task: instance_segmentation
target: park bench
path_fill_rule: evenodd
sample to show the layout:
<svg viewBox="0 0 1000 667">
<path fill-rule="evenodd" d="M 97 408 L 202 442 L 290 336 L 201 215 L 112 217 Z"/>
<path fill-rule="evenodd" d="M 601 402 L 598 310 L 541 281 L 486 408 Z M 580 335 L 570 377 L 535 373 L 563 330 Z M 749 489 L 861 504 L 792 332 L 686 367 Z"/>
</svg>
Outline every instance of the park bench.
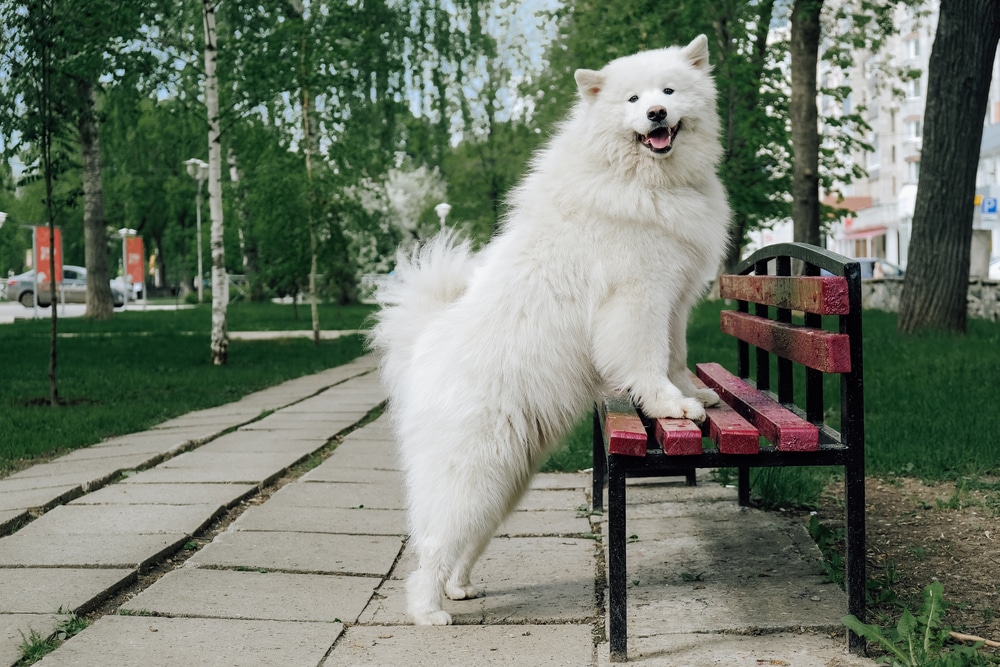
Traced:
<svg viewBox="0 0 1000 667">
<path fill-rule="evenodd" d="M 865 612 L 864 415 L 862 361 L 861 280 L 858 262 L 814 246 L 794 243 L 767 246 L 741 262 L 732 274 L 720 276 L 720 297 L 736 302 L 735 309 L 721 312 L 721 330 L 736 338 L 738 357 L 736 375 L 716 363 L 698 363 L 695 381 L 716 390 L 723 403 L 707 410 L 707 419 L 701 425 L 685 419 L 647 419 L 626 396 L 608 395 L 595 407 L 593 501 L 595 511 L 602 512 L 605 479 L 608 485 L 607 518 L 610 651 L 612 662 L 627 659 L 626 522 L 626 477 L 685 476 L 692 486 L 696 468 L 737 468 L 739 505 L 750 504 L 749 469 L 756 467 L 795 466 L 843 466 L 845 474 L 847 611 L 862 620 Z M 824 422 L 824 377 L 839 376 L 839 432 Z M 862 651 L 863 639 L 848 632 L 848 645 L 854 653 Z"/>
</svg>

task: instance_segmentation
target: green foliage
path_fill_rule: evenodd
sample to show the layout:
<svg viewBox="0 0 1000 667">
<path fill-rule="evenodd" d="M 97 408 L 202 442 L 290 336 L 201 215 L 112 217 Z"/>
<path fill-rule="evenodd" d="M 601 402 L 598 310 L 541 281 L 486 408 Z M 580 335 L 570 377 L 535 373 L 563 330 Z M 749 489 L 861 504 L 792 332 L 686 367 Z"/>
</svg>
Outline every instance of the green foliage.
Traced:
<svg viewBox="0 0 1000 667">
<path fill-rule="evenodd" d="M 883 628 L 873 624 L 864 624 L 851 614 L 842 618 L 842 622 L 847 628 L 874 643 L 888 654 L 877 659 L 876 663 L 900 667 L 967 667 L 996 664 L 972 647 L 961 645 L 948 645 L 950 628 L 943 625 L 942 618 L 946 608 L 942 585 L 938 580 L 924 589 L 923 603 L 915 615 L 906 607 L 895 627 Z"/>
</svg>

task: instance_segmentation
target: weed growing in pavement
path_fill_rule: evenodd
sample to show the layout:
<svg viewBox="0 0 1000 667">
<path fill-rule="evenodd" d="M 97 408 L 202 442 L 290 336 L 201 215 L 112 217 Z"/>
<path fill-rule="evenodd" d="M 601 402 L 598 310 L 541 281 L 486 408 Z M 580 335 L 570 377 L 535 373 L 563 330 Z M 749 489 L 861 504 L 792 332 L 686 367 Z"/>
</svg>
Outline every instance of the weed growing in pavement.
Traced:
<svg viewBox="0 0 1000 667">
<path fill-rule="evenodd" d="M 860 636 L 875 644 L 887 654 L 876 659 L 876 663 L 900 667 L 974 667 L 998 664 L 995 659 L 980 653 L 977 649 L 980 645 L 970 646 L 949 643 L 951 628 L 942 625 L 942 618 L 947 605 L 943 596 L 943 585 L 936 581 L 924 589 L 924 601 L 915 616 L 907 606 L 895 627 L 881 627 L 875 624 L 864 624 L 851 614 L 841 619 L 845 626 Z"/>
<path fill-rule="evenodd" d="M 836 584 L 843 589 L 845 585 L 845 574 L 843 558 L 836 546 L 843 539 L 845 534 L 843 529 L 834 530 L 820 522 L 816 514 L 812 514 L 807 527 L 809 534 L 820 550 L 822 557 L 821 564 L 828 581 Z"/>
<path fill-rule="evenodd" d="M 60 622 L 51 636 L 44 636 L 34 629 L 29 629 L 28 636 L 21 632 L 22 641 L 18 648 L 21 656 L 15 667 L 26 667 L 35 663 L 54 650 L 64 641 L 74 636 L 86 628 L 90 624 L 87 620 L 77 616 L 73 613 L 68 613 L 64 619 Z M 61 608 L 58 613 L 64 614 Z"/>
</svg>

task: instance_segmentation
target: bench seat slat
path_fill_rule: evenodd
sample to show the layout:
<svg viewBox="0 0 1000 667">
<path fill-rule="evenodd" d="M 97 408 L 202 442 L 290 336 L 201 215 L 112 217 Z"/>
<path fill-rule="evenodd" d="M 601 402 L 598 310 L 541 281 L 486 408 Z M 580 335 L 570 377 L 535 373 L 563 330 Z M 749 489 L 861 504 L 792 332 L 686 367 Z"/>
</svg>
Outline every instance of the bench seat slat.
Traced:
<svg viewBox="0 0 1000 667">
<path fill-rule="evenodd" d="M 720 293 L 723 298 L 740 300 L 823 315 L 842 315 L 850 313 L 847 279 L 839 276 L 797 276 L 793 277 L 779 276 L 756 276 L 722 275 L 720 279 Z"/>
<path fill-rule="evenodd" d="M 709 437 L 717 445 L 720 452 L 726 454 L 757 454 L 759 450 L 759 432 L 756 428 L 724 402 L 706 409 L 709 433 Z"/>
<path fill-rule="evenodd" d="M 819 437 L 818 428 L 775 402 L 764 393 L 752 387 L 743 380 L 731 374 L 718 364 L 714 363 L 697 364 L 697 372 L 700 379 L 717 392 L 723 400 L 759 429 L 759 431 L 781 451 L 817 451 Z"/>
<path fill-rule="evenodd" d="M 647 434 L 642 422 L 629 399 L 619 396 L 605 396 L 604 401 L 605 422 L 604 426 L 609 454 L 618 454 L 630 456 L 645 456 L 647 447 Z"/>
<path fill-rule="evenodd" d="M 808 367 L 829 373 L 846 373 L 851 371 L 850 339 L 848 335 L 779 322 L 737 311 L 722 311 L 721 316 L 721 330 L 754 346 Z"/>
<path fill-rule="evenodd" d="M 661 418 L 656 420 L 655 435 L 656 440 L 666 455 L 689 455 L 702 453 L 702 431 L 695 423 L 687 419 L 671 419 Z"/>
</svg>

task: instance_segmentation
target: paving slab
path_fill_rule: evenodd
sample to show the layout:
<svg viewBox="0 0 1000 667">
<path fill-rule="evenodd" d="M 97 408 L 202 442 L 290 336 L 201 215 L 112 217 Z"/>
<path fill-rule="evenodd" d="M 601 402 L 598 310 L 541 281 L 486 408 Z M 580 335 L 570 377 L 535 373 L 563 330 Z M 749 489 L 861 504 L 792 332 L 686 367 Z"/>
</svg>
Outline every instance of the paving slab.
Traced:
<svg viewBox="0 0 1000 667">
<path fill-rule="evenodd" d="M 456 624 L 551 623 L 588 622 L 596 619 L 594 584 L 596 543 L 592 540 L 568 538 L 494 538 L 472 573 L 472 583 L 479 589 L 481 596 L 471 600 L 445 600 L 444 608 L 452 614 Z M 408 546 L 389 580 L 385 582 L 360 619 L 363 624 L 393 625 L 410 623 L 405 608 L 405 584 L 400 579 L 408 576 L 416 566 L 415 555 Z"/>
<path fill-rule="evenodd" d="M 350 439 L 359 440 L 376 440 L 390 443 L 394 442 L 395 434 L 388 418 L 383 416 L 362 428 L 354 431 L 349 436 Z"/>
<path fill-rule="evenodd" d="M 381 509 L 404 509 L 404 491 L 400 482 L 381 484 L 311 482 L 290 484 L 280 489 L 271 499 L 277 503 L 289 507 L 327 507 Z"/>
<path fill-rule="evenodd" d="M 113 459 L 96 459 L 84 461 L 62 461 L 57 459 L 53 461 L 29 467 L 5 478 L 10 481 L 25 480 L 58 480 L 62 483 L 73 481 L 92 486 L 107 481 L 124 468 Z"/>
<path fill-rule="evenodd" d="M 197 505 L 206 504 L 224 507 L 231 507 L 256 492 L 258 487 L 252 484 L 207 483 L 197 484 L 178 483 L 176 484 L 112 484 L 72 500 L 68 505 Z"/>
<path fill-rule="evenodd" d="M 238 430 L 222 436 L 198 448 L 198 452 L 207 453 L 211 452 L 220 453 L 273 452 L 297 452 L 303 455 L 311 453 L 324 446 L 329 439 L 327 435 L 316 435 L 291 432 L 276 438 L 272 432 Z"/>
<path fill-rule="evenodd" d="M 638 635 L 630 632 L 627 664 L 648 667 L 703 667 L 709 665 L 719 665 L 727 667 L 759 667 L 763 665 L 781 665 L 795 667 L 873 667 L 874 661 L 849 654 L 843 646 L 845 641 L 842 633 L 837 637 L 811 632 L 779 633 L 750 636 L 714 633 Z M 611 667 L 606 642 L 601 648 L 598 663 L 599 667 Z"/>
<path fill-rule="evenodd" d="M 541 510 L 545 509 L 574 510 L 589 516 L 590 506 L 587 496 L 582 489 L 563 489 L 530 489 L 522 498 L 518 505 L 518 510 Z"/>
<path fill-rule="evenodd" d="M 73 535 L 27 534 L 24 528 L 13 535 L 0 538 L 0 566 L 45 567 L 59 566 L 68 567 L 143 568 L 167 554 L 177 550 L 189 537 L 184 534 L 147 534 Z"/>
<path fill-rule="evenodd" d="M 90 465 L 98 462 L 113 463 L 123 469 L 133 469 L 162 459 L 166 454 L 156 451 L 152 452 L 144 451 L 142 447 L 130 445 L 95 448 L 87 447 L 76 450 L 55 460 L 60 463 L 77 463 Z"/>
<path fill-rule="evenodd" d="M 288 453 L 272 452 L 235 454 L 231 453 L 201 452 L 196 450 L 182 454 L 155 467 L 141 472 L 128 478 L 123 482 L 132 484 L 151 483 L 246 483 L 267 484 L 275 479 L 291 466 L 305 457 L 297 452 Z"/>
<path fill-rule="evenodd" d="M 52 614 L 0 614 L 0 665 L 7 667 L 14 664 L 21 658 L 22 654 L 19 648 L 26 637 L 30 636 L 32 630 L 44 637 L 50 636 L 63 618 Z"/>
<path fill-rule="evenodd" d="M 402 538 L 390 536 L 337 535 L 313 533 L 228 531 L 221 534 L 187 561 L 191 566 L 245 567 L 294 572 L 333 573 L 368 575 L 386 575 L 392 567 L 402 546 Z"/>
<path fill-rule="evenodd" d="M 583 536 L 591 533 L 591 524 L 587 516 L 576 511 L 568 510 L 533 510 L 531 511 L 516 511 L 509 516 L 496 532 L 497 536 L 519 537 L 536 536 Z"/>
<path fill-rule="evenodd" d="M 840 620 L 847 612 L 846 597 L 836 584 L 825 582 L 823 576 L 786 578 L 782 576 L 758 580 L 672 585 L 648 585 L 641 579 L 628 589 L 628 617 L 629 635 L 644 636 L 664 632 L 664 619 L 669 619 L 670 632 L 685 633 L 707 632 L 748 634 L 805 628 L 844 632 Z"/>
<path fill-rule="evenodd" d="M 584 491 L 588 496 L 592 487 L 591 478 L 591 474 L 588 470 L 584 472 L 570 473 L 541 473 L 536 475 L 532 480 L 530 488 L 536 490 L 546 490 L 569 489 Z"/>
<path fill-rule="evenodd" d="M 301 477 L 300 482 L 360 483 L 388 485 L 403 485 L 403 477 L 400 471 L 376 469 L 371 467 L 359 468 L 352 468 L 340 465 L 331 457 L 318 466 Z"/>
<path fill-rule="evenodd" d="M 336 508 L 314 507 L 305 511 L 282 504 L 272 504 L 270 501 L 259 506 L 250 508 L 232 523 L 232 530 L 255 531 L 286 531 L 308 533 L 328 533 L 382 535 L 403 535 L 407 533 L 406 513 L 402 510 L 391 510 L 363 508 Z"/>
<path fill-rule="evenodd" d="M 54 508 L 25 527 L 19 534 L 44 535 L 61 535 L 156 534 L 160 533 L 193 535 L 206 526 L 223 508 L 218 504 L 180 505 L 151 504 L 147 505 L 65 505 Z"/>
<path fill-rule="evenodd" d="M 123 610 L 164 615 L 242 619 L 332 622 L 355 622 L 380 582 L 380 578 L 308 574 L 264 573 L 249 571 L 211 570 L 186 567 L 166 574 L 151 587 L 121 606 Z"/>
<path fill-rule="evenodd" d="M 389 627 L 351 626 L 336 645 L 323 667 L 383 667 L 399 665 L 410 667 L 433 667 L 474 665 L 478 667 L 513 665 L 537 667 L 562 666 L 580 667 L 593 664 L 592 628 L 588 625 L 496 625 L 479 627 L 458 626 L 416 627 L 411 626 Z"/>
<path fill-rule="evenodd" d="M 338 421 L 314 421 L 308 422 L 295 419 L 292 415 L 278 419 L 266 419 L 241 427 L 240 431 L 269 433 L 273 435 L 276 432 L 297 434 L 301 437 L 317 437 L 326 436 L 328 439 L 357 423 L 364 414 L 357 414 Z"/>
<path fill-rule="evenodd" d="M 0 614 L 49 614 L 73 612 L 90 609 L 92 605 L 107 595 L 133 580 L 135 576 L 135 569 L 67 568 L 0 568 L 0 590 L 4 591 L 0 599 Z"/>
<path fill-rule="evenodd" d="M 392 442 L 377 440 L 364 440 L 352 439 L 353 433 L 342 442 L 338 444 L 331 455 L 323 465 L 328 467 L 391 470 L 401 470 L 396 447 Z"/>
<path fill-rule="evenodd" d="M 89 446 L 88 450 L 109 449 L 128 446 L 134 452 L 142 451 L 153 452 L 172 452 L 191 446 L 200 439 L 203 429 L 154 429 L 148 431 L 133 433 L 99 442 Z"/>
<path fill-rule="evenodd" d="M 627 551 L 630 580 L 639 579 L 652 585 L 671 584 L 684 581 L 683 573 L 698 573 L 704 581 L 757 579 L 765 577 L 792 577 L 813 575 L 822 573 L 820 551 L 806 534 L 803 526 L 797 526 L 772 513 L 749 509 L 730 520 L 718 520 L 719 514 L 709 513 L 700 519 L 683 516 L 671 519 L 638 519 L 627 523 L 628 544 Z"/>
<path fill-rule="evenodd" d="M 82 488 L 78 483 L 58 486 L 35 488 L 27 488 L 22 490 L 0 491 L 0 511 L 7 511 L 22 510 L 43 507 L 48 507 L 68 500 L 83 493 Z"/>
<path fill-rule="evenodd" d="M 86 665 L 113 665 L 117 667 L 176 667 L 180 665 L 195 665 L 201 667 L 306 667 L 317 665 L 344 629 L 340 623 L 312 623 L 194 618 L 169 618 L 106 616 L 36 664 L 40 667 L 80 667 Z"/>
</svg>

